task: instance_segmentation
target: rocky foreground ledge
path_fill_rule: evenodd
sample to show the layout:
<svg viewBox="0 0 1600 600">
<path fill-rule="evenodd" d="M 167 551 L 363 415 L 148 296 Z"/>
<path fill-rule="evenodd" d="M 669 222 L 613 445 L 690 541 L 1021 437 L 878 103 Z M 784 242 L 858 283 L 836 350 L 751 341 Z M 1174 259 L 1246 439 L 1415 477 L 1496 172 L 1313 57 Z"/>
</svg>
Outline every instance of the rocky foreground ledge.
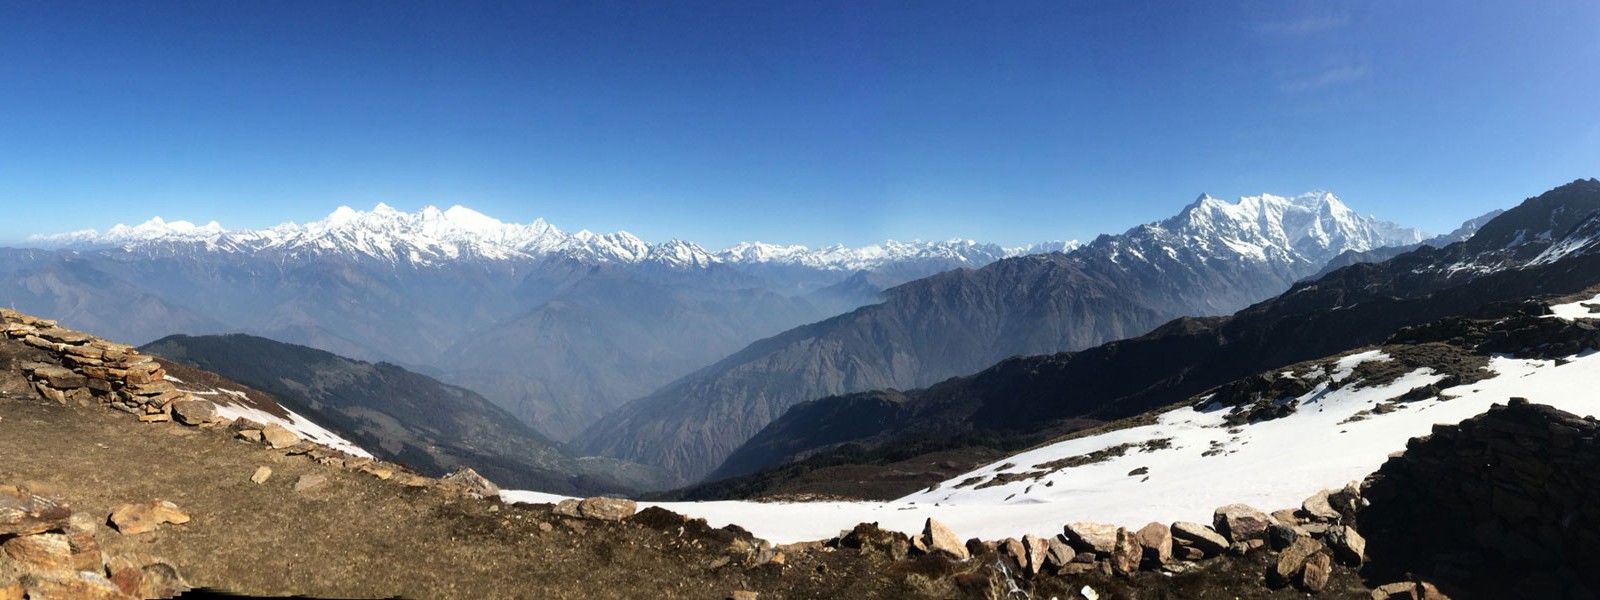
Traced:
<svg viewBox="0 0 1600 600">
<path fill-rule="evenodd" d="M 719 528 L 656 507 L 640 511 L 629 499 L 593 498 L 546 505 L 502 505 L 494 484 L 467 469 L 440 479 L 305 441 L 275 425 L 219 418 L 207 401 L 164 386 L 159 363 L 128 348 L 11 311 L 0 311 L 0 406 L 26 397 L 39 404 L 0 419 L 0 441 L 9 462 L 0 466 L 0 504 L 0 600 L 59 597 L 113 598 L 170 596 L 194 584 L 237 592 L 440 597 L 687 597 L 774 598 L 803 597 L 1270 598 L 1274 597 L 1469 598 L 1481 597 L 1594 598 L 1600 546 L 1600 422 L 1518 400 L 1413 442 L 1367 481 L 1315 494 L 1300 505 L 1269 513 L 1239 504 L 1217 508 L 1211 523 L 1154 523 L 1135 529 L 1085 522 L 1066 523 L 1058 536 L 968 541 L 932 519 L 916 537 L 862 524 L 829 540 L 775 546 L 734 526 Z M 142 479 L 183 482 L 191 469 L 204 483 L 156 485 Z M 125 425 L 71 427 L 59 417 Z M 26 423 L 53 423 L 53 431 L 17 430 Z M 112 482 L 133 462 L 145 471 Z M 115 420 L 97 404 L 136 416 Z M 184 458 L 161 454 L 182 445 Z"/>
</svg>

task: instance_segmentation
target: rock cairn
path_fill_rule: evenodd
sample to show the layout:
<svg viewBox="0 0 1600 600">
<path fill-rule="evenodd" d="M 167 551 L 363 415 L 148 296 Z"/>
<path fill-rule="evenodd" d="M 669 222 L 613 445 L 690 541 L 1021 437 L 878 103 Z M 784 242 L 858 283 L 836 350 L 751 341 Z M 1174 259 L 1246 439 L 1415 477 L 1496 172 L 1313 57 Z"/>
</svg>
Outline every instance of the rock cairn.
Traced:
<svg viewBox="0 0 1600 600">
<path fill-rule="evenodd" d="M 9 309 L 0 309 L 0 330 L 8 337 L 54 354 L 60 363 L 28 362 L 21 367 L 41 396 L 59 403 L 85 406 L 98 403 L 135 415 L 141 422 L 164 422 L 176 419 L 188 425 L 204 425 L 217 420 L 215 405 L 179 389 L 167 379 L 165 370 L 153 357 L 142 354 L 130 346 L 100 339 L 85 333 L 58 326 L 56 321 L 29 316 Z"/>
</svg>

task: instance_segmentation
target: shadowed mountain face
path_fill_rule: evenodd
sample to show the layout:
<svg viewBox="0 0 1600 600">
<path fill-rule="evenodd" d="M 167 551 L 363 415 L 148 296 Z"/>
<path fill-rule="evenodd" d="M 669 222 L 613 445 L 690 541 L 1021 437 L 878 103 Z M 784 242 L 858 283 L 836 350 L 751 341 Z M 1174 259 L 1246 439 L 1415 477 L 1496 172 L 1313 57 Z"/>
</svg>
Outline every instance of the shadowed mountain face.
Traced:
<svg viewBox="0 0 1600 600">
<path fill-rule="evenodd" d="M 1186 399 L 1209 388 L 1250 375 L 1381 341 L 1399 329 L 1456 316 L 1516 312 L 1518 306 L 1495 305 L 1535 296 L 1576 293 L 1600 282 L 1600 180 L 1580 180 L 1529 200 L 1488 223 L 1472 239 L 1440 248 L 1425 246 L 1380 264 L 1360 264 L 1340 269 L 1228 317 L 1176 320 L 1140 338 L 1110 343 L 1080 352 L 1005 360 L 981 372 L 910 392 L 878 391 L 828 397 L 796 406 L 736 450 L 717 473 L 737 475 L 825 452 L 842 444 L 873 447 L 919 439 L 922 445 L 943 447 L 926 440 L 954 438 L 1042 439 L 1091 424 L 1129 417 Z M 761 473 L 724 489 L 764 490 Z"/>
<path fill-rule="evenodd" d="M 1232 205 L 1204 196 L 1172 219 L 1138 227 L 1118 236 L 1104 236 L 1073 252 L 1009 258 L 983 268 L 942 273 L 888 290 L 885 302 L 759 341 L 726 359 L 629 404 L 594 424 L 578 442 L 589 452 L 662 466 L 689 482 L 707 475 L 739 446 L 796 403 L 825 396 L 872 389 L 921 387 L 954 375 L 973 372 L 1010 356 L 1075 350 L 1145 333 L 1163 322 L 1182 315 L 1225 314 L 1283 291 L 1339 254 L 1421 241 L 1420 233 L 1354 214 L 1329 194 L 1317 193 L 1294 198 L 1254 197 Z"/>
<path fill-rule="evenodd" d="M 356 361 L 314 349 L 243 335 L 190 337 L 170 336 L 141 348 L 145 352 L 222 375 L 275 396 L 282 404 L 341 433 L 378 457 L 404 463 L 434 477 L 468 465 L 499 484 L 568 494 L 627 493 L 656 484 L 660 475 L 648 469 L 609 460 L 570 458 L 549 440 L 475 393 L 406 370 L 391 364 Z"/>
</svg>

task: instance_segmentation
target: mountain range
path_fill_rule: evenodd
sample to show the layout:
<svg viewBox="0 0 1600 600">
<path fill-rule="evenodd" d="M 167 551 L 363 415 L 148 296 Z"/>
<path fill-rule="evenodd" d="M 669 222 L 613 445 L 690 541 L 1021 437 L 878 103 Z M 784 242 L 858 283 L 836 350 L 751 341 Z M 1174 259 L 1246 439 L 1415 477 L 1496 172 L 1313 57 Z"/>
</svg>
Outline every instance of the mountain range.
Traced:
<svg viewBox="0 0 1600 600">
<path fill-rule="evenodd" d="M 1241 422 L 1275 417 L 1275 395 L 1299 388 L 1275 372 L 1289 365 L 1380 343 L 1409 344 L 1437 341 L 1469 346 L 1482 353 L 1539 352 L 1551 342 L 1523 329 L 1537 326 L 1539 306 L 1526 305 L 1524 298 L 1578 294 L 1600 283 L 1600 182 L 1590 178 L 1561 186 L 1477 225 L 1469 238 L 1440 247 L 1425 245 L 1380 263 L 1354 264 L 1296 284 L 1282 294 L 1224 317 L 1176 319 L 1145 335 L 1080 351 L 1008 359 L 980 372 L 911 391 L 881 390 L 828 397 L 797 405 L 734 451 L 719 472 L 737 475 L 762 470 L 683 493 L 683 497 L 780 493 L 795 480 L 828 480 L 828 473 L 849 472 L 853 478 L 871 478 L 891 462 L 906 462 L 919 453 L 976 444 L 1007 452 L 1125 419 L 1141 424 L 1150 411 L 1181 404 L 1232 381 L 1229 394 L 1244 398 Z M 1456 372 L 1425 352 L 1419 358 L 1442 373 Z M 916 480 L 907 478 L 898 493 L 914 492 Z M 933 472 L 922 486 L 946 478 Z M 1575 333 L 1593 330 L 1581 324 Z"/>
<path fill-rule="evenodd" d="M 566 233 L 546 223 L 507 224 L 460 206 L 405 213 L 381 204 L 369 212 L 342 207 L 318 222 L 241 231 L 155 219 L 137 226 L 34 237 L 35 249 L 0 249 L 0 296 L 20 309 L 61 316 L 99 334 L 143 343 L 173 334 L 247 333 L 324 350 L 357 359 L 397 364 L 479 392 L 546 436 L 565 441 L 608 410 L 721 358 L 752 341 L 879 300 L 883 288 L 961 266 L 978 266 L 1022 252 L 1071 249 L 1071 241 L 1013 249 L 967 241 L 887 243 L 859 248 L 817 248 L 748 242 L 714 254 L 684 240 L 649 244 L 629 234 Z"/>
<path fill-rule="evenodd" d="M 1012 356 L 1077 350 L 1144 333 L 1175 317 L 1226 314 L 1279 293 L 1342 254 L 1422 242 L 1422 232 L 1357 214 L 1329 192 L 1315 192 L 1293 197 L 1261 195 L 1230 203 L 1203 195 L 1170 219 L 1135 227 L 1119 235 L 1104 235 L 1072 252 L 1007 258 L 984 267 L 946 272 L 886 290 L 886 301 L 758 341 L 717 363 L 608 414 L 577 440 L 587 452 L 665 467 L 686 482 L 741 474 L 755 465 L 723 462 L 740 446 L 795 404 L 824 396 L 877 389 L 910 389 L 981 369 Z"/>
</svg>

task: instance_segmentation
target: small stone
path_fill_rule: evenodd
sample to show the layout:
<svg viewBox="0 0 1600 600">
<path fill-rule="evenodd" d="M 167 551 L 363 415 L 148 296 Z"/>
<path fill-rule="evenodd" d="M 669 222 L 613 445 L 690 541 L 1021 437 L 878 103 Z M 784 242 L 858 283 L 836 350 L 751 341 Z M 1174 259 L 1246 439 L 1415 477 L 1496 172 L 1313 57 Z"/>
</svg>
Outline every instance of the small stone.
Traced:
<svg viewBox="0 0 1600 600">
<path fill-rule="evenodd" d="M 1314 593 L 1319 593 L 1327 587 L 1332 571 L 1332 559 L 1326 552 L 1318 552 L 1307 559 L 1302 569 L 1300 584 L 1304 590 Z"/>
<path fill-rule="evenodd" d="M 1164 524 L 1151 522 L 1136 532 L 1138 540 L 1143 549 L 1144 558 L 1159 567 L 1171 562 L 1173 557 L 1172 549 L 1173 545 L 1173 539 L 1170 528 Z"/>
<path fill-rule="evenodd" d="M 758 592 L 743 590 L 735 590 L 730 593 L 727 600 L 758 600 L 759 596 Z"/>
<path fill-rule="evenodd" d="M 301 475 L 293 486 L 293 490 L 298 493 L 303 493 L 313 491 L 326 485 L 328 481 L 326 475 L 316 474 Z"/>
<path fill-rule="evenodd" d="M 281 449 L 296 445 L 300 442 L 300 438 L 292 432 L 274 423 L 269 423 L 262 428 L 260 432 L 263 439 L 270 448 L 275 449 Z"/>
<path fill-rule="evenodd" d="M 971 556 L 962 542 L 949 528 L 929 517 L 921 534 L 912 539 L 912 545 L 925 553 L 942 555 L 955 560 L 966 560 Z"/>
<path fill-rule="evenodd" d="M 1171 527 L 1171 532 L 1175 540 L 1179 540 L 1202 551 L 1206 556 L 1213 556 L 1221 554 L 1227 550 L 1230 544 L 1226 538 L 1206 526 L 1190 522 L 1175 522 Z"/>
<path fill-rule="evenodd" d="M 375 477 L 381 480 L 387 480 L 391 478 L 395 475 L 394 469 L 382 464 L 372 462 L 360 466 L 359 470 Z"/>
<path fill-rule="evenodd" d="M 1085 522 L 1077 522 L 1064 525 L 1064 534 L 1068 542 L 1080 551 L 1088 550 L 1103 554 L 1111 554 L 1117 544 L 1117 527 L 1101 523 Z"/>
<path fill-rule="evenodd" d="M 1370 595 L 1373 600 L 1412 600 L 1417 598 L 1416 590 L 1417 586 L 1413 583 L 1408 581 L 1401 581 L 1382 585 L 1372 590 Z"/>
<path fill-rule="evenodd" d="M 591 497 L 578 502 L 577 511 L 581 517 L 598 520 L 611 521 L 619 521 L 632 516 L 637 512 L 637 503 L 632 500 L 604 497 Z"/>
<path fill-rule="evenodd" d="M 259 466 L 250 477 L 250 481 L 258 485 L 266 482 L 271 476 L 273 472 L 271 468 L 266 466 Z"/>
<path fill-rule="evenodd" d="M 1135 534 L 1123 528 L 1118 528 L 1116 532 L 1116 539 L 1111 558 L 1112 571 L 1120 575 L 1130 576 L 1138 571 L 1143 555 L 1144 549 Z"/>
<path fill-rule="evenodd" d="M 192 426 L 196 426 L 212 422 L 217 418 L 216 405 L 208 400 L 198 399 L 191 400 L 180 400 L 173 402 L 171 408 L 173 416 L 181 423 Z"/>
<path fill-rule="evenodd" d="M 998 550 L 1001 555 L 1009 560 L 1010 564 L 1020 571 L 1026 570 L 1028 565 L 1027 554 L 1026 550 L 1022 542 L 1016 539 L 1008 537 L 1000 542 Z M 919 550 L 926 550 L 918 545 Z M 918 544 L 914 539 L 914 545 Z"/>
<path fill-rule="evenodd" d="M 0 585 L 0 600 L 24 600 L 24 588 L 19 584 L 11 585 Z"/>
<path fill-rule="evenodd" d="M 255 443 L 260 443 L 262 440 L 262 431 L 257 429 L 245 429 L 237 431 L 236 435 L 240 438 Z"/>
<path fill-rule="evenodd" d="M 137 418 L 141 422 L 149 423 L 168 422 L 172 420 L 170 416 L 164 413 L 154 413 L 141 415 Z"/>
<path fill-rule="evenodd" d="M 1242 504 L 1233 504 L 1218 508 L 1214 513 L 1213 522 L 1216 531 L 1235 543 L 1263 537 L 1269 525 L 1274 522 L 1270 516 L 1252 507 Z"/>
<path fill-rule="evenodd" d="M 113 526 L 123 535 L 133 535 L 155 531 L 160 525 L 168 523 L 177 524 L 187 523 L 191 518 L 172 503 L 167 501 L 155 501 L 150 503 L 136 504 L 125 504 L 114 509 L 109 518 Z"/>
</svg>

